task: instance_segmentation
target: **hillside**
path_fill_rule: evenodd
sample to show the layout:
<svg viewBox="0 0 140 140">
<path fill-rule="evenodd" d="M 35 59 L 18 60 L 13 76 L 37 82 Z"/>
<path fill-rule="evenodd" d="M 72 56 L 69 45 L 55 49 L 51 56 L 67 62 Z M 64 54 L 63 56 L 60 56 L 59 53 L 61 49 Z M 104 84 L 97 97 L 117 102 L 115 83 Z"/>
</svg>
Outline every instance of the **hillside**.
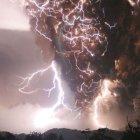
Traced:
<svg viewBox="0 0 140 140">
<path fill-rule="evenodd" d="M 0 135 L 0 140 L 121 140 L 123 136 L 123 132 L 116 131 L 107 129 L 108 128 L 95 130 L 94 131 L 84 130 L 84 131 L 68 129 L 63 128 L 61 129 L 52 129 L 45 132 L 41 134 L 39 133 L 34 132 L 30 134 L 18 134 L 20 135 L 10 133 L 8 132 L 1 132 Z"/>
</svg>

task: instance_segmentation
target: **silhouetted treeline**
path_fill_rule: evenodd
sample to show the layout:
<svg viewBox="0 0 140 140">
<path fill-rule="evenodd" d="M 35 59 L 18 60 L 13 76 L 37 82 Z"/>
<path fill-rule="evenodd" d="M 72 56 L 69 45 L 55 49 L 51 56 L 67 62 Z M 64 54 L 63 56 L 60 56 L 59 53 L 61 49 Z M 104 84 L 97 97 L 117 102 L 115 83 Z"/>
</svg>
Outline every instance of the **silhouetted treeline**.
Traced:
<svg viewBox="0 0 140 140">
<path fill-rule="evenodd" d="M 0 134 L 0 140 L 22 140 L 20 139 L 25 140 L 64 140 L 63 136 L 62 135 L 58 135 L 55 133 L 48 133 L 47 135 L 43 135 L 43 134 L 37 132 L 33 132 L 29 134 L 26 135 L 25 138 L 19 138 L 15 135 L 11 133 L 7 132 L 4 132 Z"/>
<path fill-rule="evenodd" d="M 105 134 L 107 130 L 108 132 L 108 129 L 107 129 L 100 129 L 96 132 L 90 137 L 89 138 L 88 140 L 112 140 L 114 139 L 110 137 Z"/>
<path fill-rule="evenodd" d="M 19 140 L 14 136 L 16 135 L 11 134 L 13 133 L 6 132 L 0 135 L 0 140 Z"/>
<path fill-rule="evenodd" d="M 42 140 L 42 136 L 41 133 L 34 132 L 32 133 L 27 135 L 25 139 L 26 140 Z"/>
<path fill-rule="evenodd" d="M 37 132 L 33 132 L 29 134 L 23 136 L 19 135 L 15 135 L 11 133 L 7 132 L 1 132 L 0 135 L 0 140 L 66 140 L 68 139 L 64 139 L 63 133 L 63 129 L 61 132 L 62 133 L 53 132 L 46 133 L 46 132 L 42 134 Z M 113 137 L 113 131 L 106 128 L 103 129 L 99 129 L 95 131 L 86 130 L 82 131 L 79 131 L 79 135 L 84 136 L 80 138 L 71 139 L 74 140 L 115 140 L 111 137 Z M 119 135 L 121 133 L 122 140 L 140 140 L 140 121 L 136 121 L 134 122 L 128 122 L 128 124 L 126 128 L 125 132 L 118 132 Z M 70 131 L 70 134 L 73 135 L 73 132 Z M 114 137 L 115 139 L 116 140 L 117 138 L 118 137 Z M 107 134 L 109 134 L 110 132 L 111 136 Z M 59 128 L 58 131 L 59 132 Z M 120 140 L 119 138 L 118 139 Z"/>
<path fill-rule="evenodd" d="M 125 130 L 124 135 L 122 139 L 123 140 L 140 140 L 140 121 L 138 120 L 134 122 L 128 122 L 128 124 L 126 128 L 126 132 Z"/>
</svg>

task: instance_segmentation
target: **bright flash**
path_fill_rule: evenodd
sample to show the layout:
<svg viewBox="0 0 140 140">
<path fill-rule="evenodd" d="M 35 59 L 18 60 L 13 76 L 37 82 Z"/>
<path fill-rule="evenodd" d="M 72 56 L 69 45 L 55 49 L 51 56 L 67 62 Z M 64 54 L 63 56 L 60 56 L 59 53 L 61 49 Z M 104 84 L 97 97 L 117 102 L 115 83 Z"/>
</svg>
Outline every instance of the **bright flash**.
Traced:
<svg viewBox="0 0 140 140">
<path fill-rule="evenodd" d="M 37 112 L 34 119 L 34 126 L 37 128 L 46 128 L 44 127 L 49 126 L 53 124 L 54 124 L 59 121 L 59 119 L 55 117 L 54 110 L 53 111 L 50 107 L 50 109 L 44 109 L 40 111 Z"/>
<path fill-rule="evenodd" d="M 130 6 L 134 6 L 140 2 L 140 0 L 128 0 L 128 2 L 132 5 Z"/>
<path fill-rule="evenodd" d="M 101 128 L 99 127 L 103 128 L 106 127 L 106 124 L 102 124 L 101 121 L 100 119 L 99 121 L 99 116 L 100 104 L 104 102 L 104 101 L 108 101 L 112 100 L 112 97 L 116 97 L 117 96 L 115 92 L 113 95 L 110 89 L 111 88 L 113 83 L 109 80 L 105 79 L 105 81 L 104 79 L 101 85 L 101 92 L 96 98 L 94 101 L 93 105 L 94 107 L 94 117 L 93 117 L 96 127 Z"/>
<path fill-rule="evenodd" d="M 20 85 L 22 87 L 18 90 L 22 93 L 25 94 L 30 94 L 38 91 L 37 89 L 35 90 L 30 91 L 26 91 L 26 87 L 27 88 L 31 85 L 31 81 L 38 75 L 42 75 L 50 69 L 51 69 L 54 74 L 53 81 L 53 85 L 52 87 L 47 89 L 42 89 L 45 91 L 49 94 L 49 96 L 51 95 L 52 91 L 58 87 L 58 96 L 57 100 L 54 105 L 49 108 L 44 109 L 37 112 L 34 119 L 34 124 L 36 128 L 44 128 L 54 124 L 55 123 L 59 121 L 60 120 L 56 118 L 56 114 L 57 110 L 60 106 L 62 106 L 68 110 L 71 111 L 71 110 L 64 102 L 64 90 L 62 84 L 62 82 L 60 76 L 59 70 L 57 66 L 56 62 L 53 61 L 50 66 L 44 69 L 38 70 L 26 77 L 21 77 L 22 81 Z"/>
</svg>

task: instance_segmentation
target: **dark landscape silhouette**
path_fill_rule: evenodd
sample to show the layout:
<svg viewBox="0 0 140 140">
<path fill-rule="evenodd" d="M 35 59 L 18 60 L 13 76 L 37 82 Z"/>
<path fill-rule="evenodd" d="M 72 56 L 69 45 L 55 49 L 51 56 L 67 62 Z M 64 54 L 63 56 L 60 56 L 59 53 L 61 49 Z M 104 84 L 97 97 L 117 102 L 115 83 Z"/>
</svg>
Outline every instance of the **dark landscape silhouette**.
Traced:
<svg viewBox="0 0 140 140">
<path fill-rule="evenodd" d="M 92 131 L 88 129 L 82 130 L 84 131 L 68 129 L 64 128 L 58 129 L 52 129 L 47 131 L 43 133 L 36 132 L 32 132 L 29 134 L 13 134 L 9 132 L 0 132 L 0 140 L 140 140 L 140 121 L 136 120 L 138 121 L 132 122 L 128 122 L 128 124 L 125 131 L 121 131 L 111 130 L 107 128 L 103 128 L 96 130 Z"/>
</svg>

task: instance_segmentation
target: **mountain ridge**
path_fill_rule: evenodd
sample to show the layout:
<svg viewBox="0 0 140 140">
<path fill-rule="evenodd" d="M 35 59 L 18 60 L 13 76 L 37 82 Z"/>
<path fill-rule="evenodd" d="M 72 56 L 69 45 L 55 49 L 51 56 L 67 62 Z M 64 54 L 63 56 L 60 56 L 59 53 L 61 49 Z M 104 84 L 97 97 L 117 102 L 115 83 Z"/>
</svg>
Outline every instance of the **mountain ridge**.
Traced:
<svg viewBox="0 0 140 140">
<path fill-rule="evenodd" d="M 96 130 L 87 130 L 89 129 L 81 130 L 74 129 L 62 128 L 55 128 L 48 130 L 43 133 L 33 132 L 29 134 L 22 133 L 18 134 L 14 134 L 9 132 L 4 131 L 0 132 L 0 140 L 42 140 L 60 140 L 58 139 L 67 140 L 100 140 L 102 137 L 102 140 L 121 140 L 123 136 L 123 132 L 114 130 L 111 130 L 107 128 L 104 128 Z M 3 139 L 2 138 L 3 136 Z M 11 138 L 12 136 L 12 139 Z M 15 139 L 14 138 L 15 136 Z M 98 138 L 99 137 L 101 138 Z"/>
</svg>

